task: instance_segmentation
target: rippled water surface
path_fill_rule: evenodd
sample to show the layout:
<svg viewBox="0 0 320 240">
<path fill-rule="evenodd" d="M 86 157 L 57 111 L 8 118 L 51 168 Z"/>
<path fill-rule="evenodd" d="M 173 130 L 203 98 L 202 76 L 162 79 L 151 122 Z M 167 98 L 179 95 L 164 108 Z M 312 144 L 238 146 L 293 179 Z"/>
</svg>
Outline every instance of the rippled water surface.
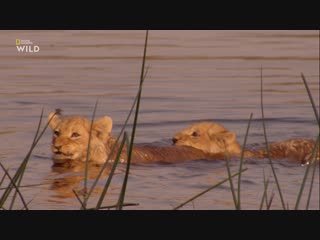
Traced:
<svg viewBox="0 0 320 240">
<path fill-rule="evenodd" d="M 144 86 L 136 138 L 137 143 L 157 142 L 169 145 L 171 137 L 189 124 L 199 121 L 215 121 L 236 132 L 238 141 L 243 142 L 249 115 L 253 112 L 253 120 L 247 144 L 255 145 L 263 143 L 260 103 L 260 67 L 263 66 L 265 115 L 267 122 L 268 140 L 273 141 L 296 137 L 316 138 L 319 130 L 300 74 L 304 72 L 318 109 L 319 105 L 319 31 L 150 31 L 147 55 L 148 71 Z M 114 121 L 114 134 L 118 133 L 125 120 L 137 91 L 141 66 L 145 31 L 0 31 L 0 101 L 1 105 L 0 132 L 1 142 L 0 161 L 13 174 L 28 151 L 35 133 L 42 107 L 46 116 L 56 108 L 62 108 L 65 115 L 80 114 L 90 118 L 96 100 L 99 96 L 97 116 L 110 115 Z M 204 190 L 227 177 L 225 161 L 192 161 L 179 164 L 132 165 L 125 202 L 140 204 L 125 209 L 171 209 L 190 197 Z M 69 172 L 52 169 L 50 147 L 51 133 L 48 129 L 35 149 L 23 179 L 22 185 L 45 184 L 21 189 L 30 209 L 79 209 L 80 205 L 71 189 L 81 189 L 83 171 Z M 263 171 L 269 179 L 268 197 L 275 193 L 271 208 L 280 209 L 281 204 L 268 162 L 254 159 L 244 165 L 249 169 L 242 175 L 241 204 L 244 209 L 258 209 L 263 193 Z M 274 164 L 286 203 L 293 209 L 305 170 L 302 166 L 283 160 Z M 235 209 L 228 182 L 184 207 L 183 209 Z M 118 168 L 104 204 L 115 204 L 123 179 L 125 164 Z M 17 52 L 16 39 L 28 39 L 41 48 L 38 53 Z M 319 169 L 317 169 L 310 205 L 310 209 L 319 209 Z M 94 206 L 105 181 L 101 181 L 89 205 Z M 300 207 L 305 209 L 309 181 Z M 232 161 L 233 173 L 238 170 L 238 161 Z M 22 205 L 18 200 L 15 207 L 19 209 Z M 96 174 L 93 168 L 90 174 Z"/>
</svg>

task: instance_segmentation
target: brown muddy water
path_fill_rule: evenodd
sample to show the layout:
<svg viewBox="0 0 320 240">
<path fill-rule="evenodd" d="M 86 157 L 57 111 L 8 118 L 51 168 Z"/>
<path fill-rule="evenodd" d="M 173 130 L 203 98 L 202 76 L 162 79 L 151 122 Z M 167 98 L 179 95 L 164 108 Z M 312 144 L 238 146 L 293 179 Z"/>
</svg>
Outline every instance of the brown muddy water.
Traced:
<svg viewBox="0 0 320 240">
<path fill-rule="evenodd" d="M 264 143 L 260 106 L 260 67 L 263 66 L 265 114 L 267 121 L 268 140 L 275 141 L 296 137 L 315 138 L 319 131 L 300 73 L 305 74 L 316 103 L 319 108 L 319 31 L 150 31 L 146 65 L 149 69 L 144 86 L 136 138 L 136 143 L 171 144 L 170 140 L 174 134 L 192 123 L 200 121 L 214 121 L 237 133 L 239 143 L 243 142 L 249 115 L 253 112 L 253 121 L 247 143 L 253 147 Z M 99 96 L 97 116 L 109 115 L 114 119 L 114 135 L 120 131 L 137 91 L 141 66 L 145 31 L 0 31 L 0 101 L 1 105 L 0 132 L 1 141 L 0 161 L 13 174 L 28 151 L 35 133 L 42 107 L 47 115 L 56 108 L 62 108 L 65 115 L 80 114 L 90 118 L 95 102 Z M 140 204 L 124 209 L 170 209 L 228 176 L 224 161 L 192 161 L 178 164 L 132 165 L 125 202 Z M 49 128 L 33 152 L 21 185 L 44 184 L 20 189 L 30 209 L 79 209 L 80 205 L 71 189 L 82 189 L 84 171 L 73 172 L 53 170 L 50 150 L 51 134 Z M 244 164 L 248 169 L 242 176 L 241 201 L 243 209 L 258 209 L 263 193 L 263 171 L 270 180 L 268 197 L 275 193 L 271 209 L 281 209 L 281 204 L 269 165 L 266 160 L 253 159 Z M 293 209 L 306 167 L 282 160 L 274 163 L 285 201 Z M 228 182 L 184 207 L 183 209 L 234 209 L 229 183 Z M 121 186 L 126 165 L 121 163 L 103 205 L 115 203 Z M 39 52 L 17 52 L 16 39 L 28 40 L 40 48 Z M 319 209 L 319 167 L 316 174 L 310 205 L 310 209 Z M 105 181 L 101 181 L 88 206 L 93 207 L 97 202 L 99 192 Z M 309 179 L 300 206 L 304 209 L 310 184 Z M 239 166 L 238 161 L 232 161 L 232 171 L 236 172 Z M 18 199 L 14 209 L 23 207 Z M 90 169 L 90 174 L 94 176 L 95 169 Z"/>
</svg>

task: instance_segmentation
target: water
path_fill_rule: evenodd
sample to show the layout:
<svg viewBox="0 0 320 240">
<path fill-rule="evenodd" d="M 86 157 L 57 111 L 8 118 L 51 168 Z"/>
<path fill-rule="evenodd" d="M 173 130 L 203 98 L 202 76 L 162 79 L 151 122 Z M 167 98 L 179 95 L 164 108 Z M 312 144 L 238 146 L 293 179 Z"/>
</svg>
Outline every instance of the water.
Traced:
<svg viewBox="0 0 320 240">
<path fill-rule="evenodd" d="M 263 144 L 260 104 L 260 67 L 263 66 L 265 116 L 267 120 L 268 140 L 273 141 L 295 137 L 315 138 L 318 132 L 314 114 L 301 78 L 301 71 L 305 75 L 317 106 L 319 108 L 319 31 L 150 31 L 146 64 L 149 68 L 144 87 L 136 139 L 137 143 L 156 142 L 170 144 L 171 137 L 191 123 L 205 120 L 215 121 L 236 132 L 239 143 L 243 141 L 250 112 L 254 117 L 247 144 Z M 96 116 L 110 115 L 114 121 L 114 135 L 119 132 L 137 92 L 141 66 L 145 31 L 0 31 L 0 101 L 1 105 L 0 132 L 1 142 L 0 161 L 13 174 L 26 154 L 34 136 L 42 107 L 46 116 L 56 108 L 62 108 L 66 115 L 80 114 L 90 118 L 96 99 L 100 97 Z M 140 204 L 125 209 L 170 209 L 228 176 L 224 161 L 194 161 L 180 164 L 164 165 L 132 165 L 125 202 Z M 80 205 L 71 189 L 81 189 L 83 172 L 63 172 L 53 170 L 50 151 L 51 131 L 47 130 L 34 151 L 23 180 L 24 185 L 41 183 L 45 185 L 24 188 L 22 192 L 31 209 L 79 209 Z M 244 209 L 258 209 L 263 192 L 263 170 L 270 179 L 268 197 L 275 193 L 272 203 L 272 209 L 281 209 L 281 204 L 270 168 L 266 161 L 252 160 L 245 165 L 248 169 L 243 175 L 241 204 Z M 286 203 L 293 208 L 306 167 L 280 160 L 275 166 Z M 187 205 L 182 209 L 234 209 L 229 183 L 225 184 Z M 125 165 L 120 165 L 104 204 L 115 204 L 124 174 Z M 38 53 L 23 53 L 17 51 L 15 44 L 17 38 L 30 40 L 41 48 Z M 319 169 L 317 169 L 310 205 L 310 209 L 319 209 Z M 233 173 L 238 170 L 238 162 L 231 162 Z M 88 204 L 93 207 L 98 199 L 96 194 Z M 306 191 L 300 207 L 306 207 Z M 14 208 L 20 208 L 22 204 L 18 201 Z M 102 180 L 97 191 L 104 185 Z"/>
</svg>

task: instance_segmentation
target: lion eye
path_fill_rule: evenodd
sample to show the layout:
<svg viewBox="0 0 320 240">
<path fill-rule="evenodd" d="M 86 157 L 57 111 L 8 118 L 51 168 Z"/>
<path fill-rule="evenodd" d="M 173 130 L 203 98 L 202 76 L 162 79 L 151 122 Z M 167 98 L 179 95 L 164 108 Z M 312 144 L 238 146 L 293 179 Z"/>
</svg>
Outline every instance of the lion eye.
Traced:
<svg viewBox="0 0 320 240">
<path fill-rule="evenodd" d="M 60 134 L 60 132 L 56 130 L 55 129 L 54 134 L 55 136 L 59 136 Z"/>
<path fill-rule="evenodd" d="M 74 138 L 76 138 L 80 136 L 81 135 L 75 132 L 73 133 L 72 133 L 71 137 Z"/>
<path fill-rule="evenodd" d="M 196 132 L 194 132 L 193 131 L 192 136 L 196 137 L 200 135 Z"/>
</svg>

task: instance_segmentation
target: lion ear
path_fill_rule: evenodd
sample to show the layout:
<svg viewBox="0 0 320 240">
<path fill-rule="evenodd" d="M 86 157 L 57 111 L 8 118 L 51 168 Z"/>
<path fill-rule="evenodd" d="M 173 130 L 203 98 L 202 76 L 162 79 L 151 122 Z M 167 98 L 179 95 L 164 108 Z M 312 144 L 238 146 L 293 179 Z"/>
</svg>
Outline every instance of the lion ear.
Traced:
<svg viewBox="0 0 320 240">
<path fill-rule="evenodd" d="M 105 116 L 101 118 L 96 120 L 93 124 L 93 129 L 96 133 L 97 137 L 104 141 L 105 140 L 110 136 L 112 129 L 113 122 L 111 118 L 107 116 Z"/>
<path fill-rule="evenodd" d="M 60 116 L 59 118 L 59 113 L 55 111 L 56 112 L 52 112 L 48 115 L 48 119 L 49 125 L 52 129 L 55 129 L 57 126 L 61 121 Z"/>
<path fill-rule="evenodd" d="M 237 133 L 233 132 L 226 131 L 218 134 L 217 135 L 218 138 L 226 143 L 226 145 L 229 145 L 235 142 L 236 140 L 236 134 Z"/>
<path fill-rule="evenodd" d="M 109 116 L 105 116 L 101 118 L 96 120 L 93 124 L 93 129 L 100 132 L 104 132 L 111 133 L 112 129 L 112 124 L 113 124 L 112 120 Z"/>
<path fill-rule="evenodd" d="M 226 132 L 226 130 L 222 125 L 214 123 L 215 124 L 212 124 L 208 130 L 209 137 L 210 136 L 214 136 L 220 133 L 225 132 Z"/>
</svg>

